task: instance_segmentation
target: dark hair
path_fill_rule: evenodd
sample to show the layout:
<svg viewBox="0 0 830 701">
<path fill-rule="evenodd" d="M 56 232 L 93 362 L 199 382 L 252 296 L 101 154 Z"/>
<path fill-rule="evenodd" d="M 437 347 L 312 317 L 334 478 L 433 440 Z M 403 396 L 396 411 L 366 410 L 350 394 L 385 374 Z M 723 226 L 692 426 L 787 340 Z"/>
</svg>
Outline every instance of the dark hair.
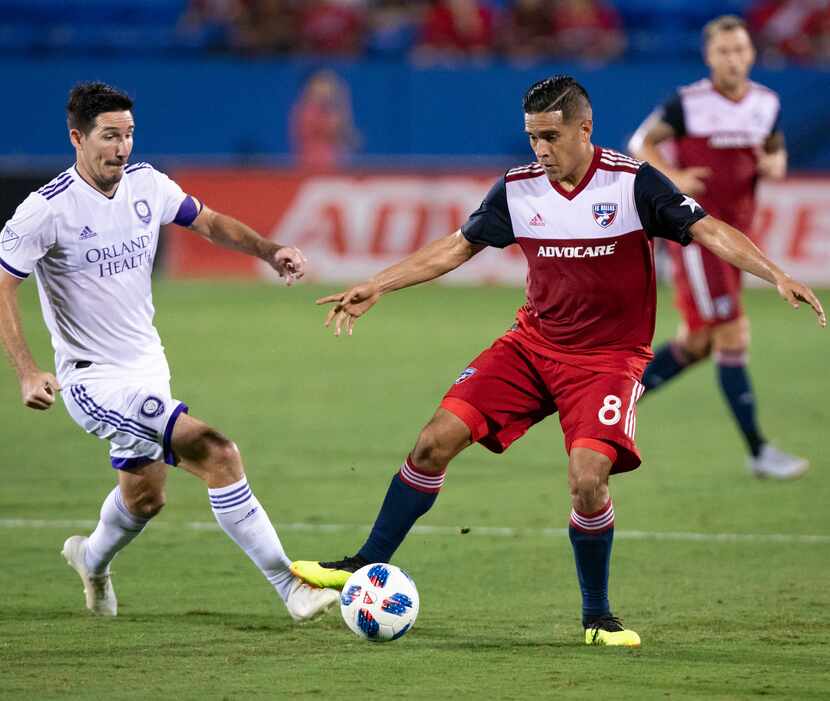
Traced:
<svg viewBox="0 0 830 701">
<path fill-rule="evenodd" d="M 747 30 L 747 24 L 741 17 L 734 15 L 724 15 L 713 19 L 706 24 L 702 31 L 702 40 L 704 49 L 717 33 L 725 31 L 732 31 L 738 29 L 742 29 Z"/>
<path fill-rule="evenodd" d="M 591 104 L 588 94 L 584 87 L 572 77 L 567 75 L 558 75 L 535 82 L 526 92 L 523 99 L 523 108 L 526 113 L 537 113 L 562 110 L 564 121 L 570 121 L 574 116 L 583 114 L 586 110 L 590 110 Z"/>
<path fill-rule="evenodd" d="M 67 107 L 67 121 L 70 129 L 76 129 L 85 134 L 89 134 L 95 124 L 96 119 L 99 114 L 107 112 L 132 110 L 133 101 L 127 94 L 113 87 L 102 82 L 86 82 L 75 85 L 70 92 Z"/>
</svg>

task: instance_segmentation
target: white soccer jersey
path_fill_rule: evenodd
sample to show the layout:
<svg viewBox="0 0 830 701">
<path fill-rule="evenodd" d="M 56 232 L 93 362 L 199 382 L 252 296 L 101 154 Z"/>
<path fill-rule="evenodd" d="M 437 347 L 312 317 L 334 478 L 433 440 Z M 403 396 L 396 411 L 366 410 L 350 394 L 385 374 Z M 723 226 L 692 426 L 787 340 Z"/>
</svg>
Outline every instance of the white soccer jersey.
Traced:
<svg viewBox="0 0 830 701">
<path fill-rule="evenodd" d="M 127 373 L 169 380 L 169 370 L 157 330 L 153 324 L 154 311 L 151 289 L 151 274 L 161 226 L 175 221 L 184 202 L 193 203 L 175 182 L 146 163 L 128 164 L 113 197 L 107 197 L 84 181 L 74 166 L 25 199 L 0 234 L 0 266 L 11 275 L 23 279 L 35 272 L 44 319 L 52 338 L 58 379 L 63 383 L 70 382 L 78 362 L 82 365 L 85 379 L 121 377 Z M 189 224 L 195 216 L 186 217 L 182 223 Z"/>
</svg>

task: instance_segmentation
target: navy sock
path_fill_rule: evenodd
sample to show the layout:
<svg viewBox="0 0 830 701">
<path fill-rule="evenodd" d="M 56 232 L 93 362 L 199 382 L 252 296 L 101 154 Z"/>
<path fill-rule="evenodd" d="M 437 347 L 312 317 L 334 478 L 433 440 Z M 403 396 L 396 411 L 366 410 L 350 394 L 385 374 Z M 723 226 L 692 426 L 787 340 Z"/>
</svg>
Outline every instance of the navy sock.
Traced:
<svg viewBox="0 0 830 701">
<path fill-rule="evenodd" d="M 415 522 L 432 507 L 444 482 L 445 471 L 438 474 L 430 474 L 419 471 L 408 457 L 399 472 L 393 477 L 380 510 L 367 541 L 357 554 L 368 562 L 389 562 Z"/>
<path fill-rule="evenodd" d="M 681 348 L 673 342 L 667 342 L 656 351 L 654 357 L 646 368 L 642 381 L 647 392 L 659 387 L 679 374 L 692 363 Z"/>
<path fill-rule="evenodd" d="M 721 388 L 740 430 L 745 438 L 750 452 L 753 456 L 757 456 L 766 441 L 761 434 L 756 422 L 756 403 L 746 365 L 746 351 L 717 351 L 716 358 L 718 376 Z"/>
<path fill-rule="evenodd" d="M 614 511 L 610 498 L 608 502 L 599 512 L 586 515 L 572 510 L 569 527 L 569 533 L 574 553 L 578 578 L 582 596 L 582 620 L 584 628 L 601 615 L 610 613 L 610 606 L 608 598 L 608 583 L 614 527 Z"/>
</svg>

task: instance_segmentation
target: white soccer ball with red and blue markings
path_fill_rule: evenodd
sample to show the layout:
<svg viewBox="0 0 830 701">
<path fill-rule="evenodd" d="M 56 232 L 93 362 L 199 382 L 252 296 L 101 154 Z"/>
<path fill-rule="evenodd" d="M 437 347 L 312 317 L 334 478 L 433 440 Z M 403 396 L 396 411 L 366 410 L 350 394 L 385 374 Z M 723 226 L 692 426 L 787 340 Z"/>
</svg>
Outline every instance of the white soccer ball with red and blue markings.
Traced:
<svg viewBox="0 0 830 701">
<path fill-rule="evenodd" d="M 393 565 L 382 563 L 374 563 L 365 566 L 352 574 L 341 592 L 341 613 L 346 624 L 356 635 L 373 642 L 384 642 L 398 639 L 407 633 L 415 623 L 419 610 L 419 597 L 415 583 L 405 571 Z"/>
</svg>

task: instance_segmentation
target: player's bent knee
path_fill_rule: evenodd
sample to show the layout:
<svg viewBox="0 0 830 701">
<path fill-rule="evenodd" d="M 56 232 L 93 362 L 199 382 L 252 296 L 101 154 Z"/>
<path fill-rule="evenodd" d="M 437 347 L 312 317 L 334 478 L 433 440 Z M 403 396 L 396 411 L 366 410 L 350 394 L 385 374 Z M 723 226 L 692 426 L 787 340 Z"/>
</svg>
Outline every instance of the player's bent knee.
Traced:
<svg viewBox="0 0 830 701">
<path fill-rule="evenodd" d="M 750 329 L 748 320 L 745 316 L 717 327 L 714 332 L 713 339 L 714 348 L 716 352 L 739 352 L 748 349 L 750 342 Z"/>
<path fill-rule="evenodd" d="M 130 513 L 140 518 L 147 519 L 153 518 L 162 510 L 166 503 L 166 496 L 164 491 L 145 490 L 137 494 L 124 496 L 125 505 Z"/>
<path fill-rule="evenodd" d="M 448 463 L 462 450 L 470 444 L 470 432 L 466 425 L 459 419 L 445 410 L 440 410 L 422 430 L 412 452 L 412 460 L 419 469 L 429 472 L 433 471 L 437 473 L 445 469 Z"/>
</svg>

